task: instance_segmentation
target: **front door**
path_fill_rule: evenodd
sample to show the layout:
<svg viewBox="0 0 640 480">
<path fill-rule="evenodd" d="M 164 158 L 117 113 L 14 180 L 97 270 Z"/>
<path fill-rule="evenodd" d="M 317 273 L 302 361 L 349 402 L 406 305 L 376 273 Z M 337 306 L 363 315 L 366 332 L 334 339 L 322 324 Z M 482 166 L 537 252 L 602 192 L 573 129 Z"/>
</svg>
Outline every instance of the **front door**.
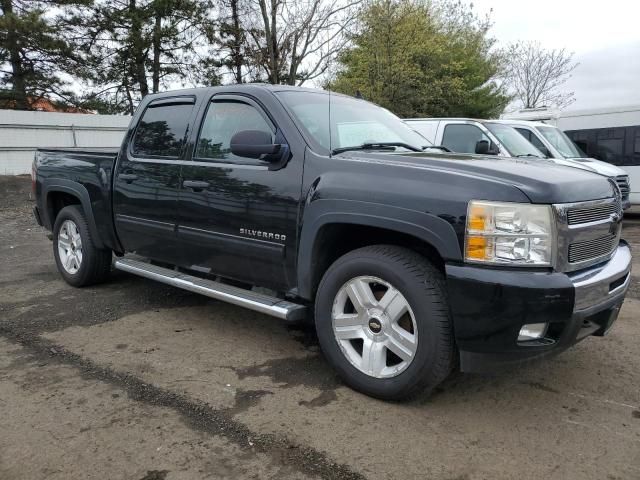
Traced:
<svg viewBox="0 0 640 480">
<path fill-rule="evenodd" d="M 181 182 L 181 168 L 189 122 L 194 110 L 194 97 L 176 97 L 152 101 L 145 109 L 129 143 L 129 147 L 120 153 L 114 179 L 114 212 L 116 231 L 125 251 L 139 254 L 146 257 L 174 264 L 179 264 L 181 251 L 178 245 L 176 230 L 178 199 Z"/>
<path fill-rule="evenodd" d="M 285 289 L 295 283 L 293 277 L 296 248 L 296 228 L 301 185 L 303 152 L 277 168 L 265 161 L 237 156 L 231 153 L 230 140 L 235 133 L 245 130 L 258 130 L 270 133 L 275 143 L 287 143 L 280 131 L 258 103 L 245 96 L 218 94 L 208 102 L 191 161 L 184 164 L 182 175 L 183 179 L 179 205 L 178 233 L 183 245 L 186 267 L 275 289 Z"/>
</svg>

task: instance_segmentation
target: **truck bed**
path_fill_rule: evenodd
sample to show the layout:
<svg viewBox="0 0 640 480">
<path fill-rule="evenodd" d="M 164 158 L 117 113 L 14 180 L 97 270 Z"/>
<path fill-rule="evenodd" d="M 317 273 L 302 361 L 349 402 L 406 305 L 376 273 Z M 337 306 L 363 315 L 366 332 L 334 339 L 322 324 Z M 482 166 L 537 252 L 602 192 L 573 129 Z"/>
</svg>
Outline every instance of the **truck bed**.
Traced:
<svg viewBox="0 0 640 480">
<path fill-rule="evenodd" d="M 37 151 L 40 152 L 63 153 L 94 155 L 104 156 L 105 155 L 110 156 L 114 156 L 118 154 L 119 148 L 97 148 L 75 147 L 62 147 L 58 148 L 38 148 Z"/>
<path fill-rule="evenodd" d="M 54 148 L 38 149 L 35 154 L 34 164 L 37 174 L 35 189 L 37 204 L 43 225 L 51 231 L 56 212 L 75 199 L 79 200 L 85 212 L 89 212 L 87 220 L 93 237 L 100 247 L 117 249 L 116 238 L 112 218 L 111 188 L 112 174 L 119 149 L 115 148 Z"/>
</svg>

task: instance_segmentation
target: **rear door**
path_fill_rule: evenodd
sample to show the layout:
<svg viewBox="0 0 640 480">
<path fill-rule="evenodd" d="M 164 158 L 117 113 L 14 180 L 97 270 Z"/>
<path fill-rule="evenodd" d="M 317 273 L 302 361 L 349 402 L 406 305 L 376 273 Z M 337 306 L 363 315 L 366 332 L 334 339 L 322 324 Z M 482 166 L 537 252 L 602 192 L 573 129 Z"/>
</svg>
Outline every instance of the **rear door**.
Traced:
<svg viewBox="0 0 640 480">
<path fill-rule="evenodd" d="M 293 275 L 296 250 L 297 219 L 301 185 L 304 150 L 294 151 L 290 161 L 276 167 L 262 160 L 239 157 L 230 152 L 230 138 L 240 130 L 258 130 L 268 132 L 275 143 L 288 144 L 287 140 L 272 118 L 256 99 L 243 95 L 216 94 L 203 107 L 202 124 L 197 136 L 192 160 L 184 165 L 182 189 L 180 200 L 178 233 L 184 247 L 185 265 L 193 269 L 276 289 L 285 289 L 294 283 Z"/>
<path fill-rule="evenodd" d="M 178 245 L 176 230 L 179 189 L 187 135 L 194 112 L 195 97 L 182 96 L 152 100 L 144 110 L 127 146 L 121 151 L 116 169 L 114 181 L 114 213 L 116 230 L 121 243 L 126 251 L 174 264 L 180 264 L 181 251 Z"/>
</svg>

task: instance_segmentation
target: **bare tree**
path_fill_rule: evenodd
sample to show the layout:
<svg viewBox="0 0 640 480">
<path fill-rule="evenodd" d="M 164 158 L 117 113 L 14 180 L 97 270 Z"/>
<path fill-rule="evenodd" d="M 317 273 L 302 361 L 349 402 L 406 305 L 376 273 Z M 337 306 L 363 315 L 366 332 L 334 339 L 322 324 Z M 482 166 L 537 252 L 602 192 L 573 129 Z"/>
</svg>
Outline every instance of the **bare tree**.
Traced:
<svg viewBox="0 0 640 480">
<path fill-rule="evenodd" d="M 251 60 L 259 69 L 258 78 L 264 75 L 269 83 L 299 85 L 309 80 L 317 78 L 326 72 L 331 62 L 347 44 L 349 30 L 355 22 L 361 0 L 251 0 L 252 12 L 245 20 L 247 50 L 253 58 Z"/>
<path fill-rule="evenodd" d="M 511 91 L 517 101 L 521 102 L 523 108 L 533 108 L 545 106 L 554 106 L 562 109 L 575 101 L 573 92 L 562 91 L 560 87 L 571 77 L 571 73 L 578 65 L 573 59 L 573 53 L 563 49 L 544 50 L 538 42 L 520 42 L 510 45 L 504 52 L 505 69 L 504 74 L 505 84 Z"/>
</svg>

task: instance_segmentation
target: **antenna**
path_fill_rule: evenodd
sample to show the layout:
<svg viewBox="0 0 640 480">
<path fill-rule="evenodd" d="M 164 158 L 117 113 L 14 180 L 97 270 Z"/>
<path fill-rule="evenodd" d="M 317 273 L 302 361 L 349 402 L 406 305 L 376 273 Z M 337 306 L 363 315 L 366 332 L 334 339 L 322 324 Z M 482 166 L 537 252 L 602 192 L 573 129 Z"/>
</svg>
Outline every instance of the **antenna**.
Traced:
<svg viewBox="0 0 640 480">
<path fill-rule="evenodd" d="M 329 74 L 329 82 L 327 83 L 328 87 L 328 98 L 329 102 L 328 109 L 328 121 L 329 143 L 329 157 L 332 157 L 332 140 L 331 117 L 331 86 L 332 72 L 331 73 L 332 62 L 330 56 L 328 59 L 329 64 L 327 70 Z M 329 33 L 327 31 L 327 49 L 329 52 L 330 46 L 329 47 L 330 38 Z"/>
<path fill-rule="evenodd" d="M 329 155 L 331 158 L 333 149 L 332 148 L 332 141 L 331 120 L 331 86 L 329 83 L 328 92 L 329 101 L 328 108 L 328 116 L 329 144 Z"/>
</svg>

